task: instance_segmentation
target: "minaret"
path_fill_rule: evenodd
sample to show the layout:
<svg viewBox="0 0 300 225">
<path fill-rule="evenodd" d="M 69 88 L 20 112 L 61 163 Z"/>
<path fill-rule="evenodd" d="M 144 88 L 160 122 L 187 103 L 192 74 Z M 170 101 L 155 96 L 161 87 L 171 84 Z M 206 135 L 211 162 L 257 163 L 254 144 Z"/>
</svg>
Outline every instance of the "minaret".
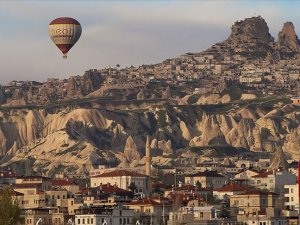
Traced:
<svg viewBox="0 0 300 225">
<path fill-rule="evenodd" d="M 151 160 L 150 149 L 150 145 L 149 136 L 147 135 L 146 143 L 145 147 L 146 151 L 146 174 L 147 176 L 151 176 Z"/>
</svg>

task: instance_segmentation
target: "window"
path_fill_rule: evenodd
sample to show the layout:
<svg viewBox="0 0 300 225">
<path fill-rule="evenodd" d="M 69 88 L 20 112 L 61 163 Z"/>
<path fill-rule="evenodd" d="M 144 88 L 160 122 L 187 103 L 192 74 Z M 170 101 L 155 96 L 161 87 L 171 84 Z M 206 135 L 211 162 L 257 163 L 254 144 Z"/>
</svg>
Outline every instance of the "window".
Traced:
<svg viewBox="0 0 300 225">
<path fill-rule="evenodd" d="M 260 184 L 261 182 L 261 180 L 257 180 L 257 184 Z"/>
<path fill-rule="evenodd" d="M 88 217 L 87 222 L 88 225 L 90 221 L 90 220 Z"/>
<path fill-rule="evenodd" d="M 203 212 L 200 212 L 200 218 L 203 218 L 204 214 L 203 216 Z"/>
<path fill-rule="evenodd" d="M 82 224 L 85 224 L 85 219 L 82 219 Z"/>
<path fill-rule="evenodd" d="M 91 218 L 91 224 L 93 224 L 93 218 Z"/>
<path fill-rule="evenodd" d="M 293 188 L 291 188 L 291 193 L 294 193 Z"/>
<path fill-rule="evenodd" d="M 295 201 L 294 200 L 293 196 L 292 198 L 291 196 L 291 202 Z"/>
<path fill-rule="evenodd" d="M 80 220 L 79 218 L 77 223 L 80 224 Z"/>
<path fill-rule="evenodd" d="M 119 221 L 120 224 L 122 224 L 122 218 L 120 218 Z"/>
</svg>

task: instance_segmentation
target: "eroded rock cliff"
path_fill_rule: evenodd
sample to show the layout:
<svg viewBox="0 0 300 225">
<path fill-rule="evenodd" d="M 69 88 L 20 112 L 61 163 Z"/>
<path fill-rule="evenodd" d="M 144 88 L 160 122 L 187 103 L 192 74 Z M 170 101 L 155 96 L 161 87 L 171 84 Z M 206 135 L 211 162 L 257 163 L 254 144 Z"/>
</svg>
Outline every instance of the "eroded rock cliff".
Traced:
<svg viewBox="0 0 300 225">
<path fill-rule="evenodd" d="M 112 166 L 135 166 L 141 164 L 143 160 L 146 135 L 150 135 L 152 140 L 151 146 L 152 156 L 173 155 L 178 156 L 178 149 L 218 146 L 230 146 L 252 151 L 273 152 L 282 148 L 288 158 L 299 159 L 300 110 L 297 106 L 280 104 L 266 107 L 260 104 L 254 104 L 242 107 L 225 104 L 207 107 L 196 105 L 150 107 L 146 110 L 114 111 L 86 108 L 61 110 L 57 112 L 50 112 L 44 109 L 31 110 L 27 109 L 2 111 L 0 115 L 0 140 L 1 167 L 12 167 L 18 170 L 21 174 L 28 173 L 38 173 L 46 175 L 53 175 L 59 171 L 78 172 L 85 172 L 100 164 L 108 164 Z"/>
</svg>

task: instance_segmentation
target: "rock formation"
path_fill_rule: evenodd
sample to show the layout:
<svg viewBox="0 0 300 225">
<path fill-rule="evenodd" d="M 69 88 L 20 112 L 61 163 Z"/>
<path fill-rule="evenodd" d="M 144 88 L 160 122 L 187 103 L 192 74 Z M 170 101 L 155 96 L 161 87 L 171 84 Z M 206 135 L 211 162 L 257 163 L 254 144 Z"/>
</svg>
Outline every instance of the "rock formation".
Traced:
<svg viewBox="0 0 300 225">
<path fill-rule="evenodd" d="M 130 135 L 127 139 L 124 149 L 124 154 L 128 162 L 131 162 L 135 160 L 138 161 L 141 159 L 139 151 L 136 144 L 131 136 Z"/>
<path fill-rule="evenodd" d="M 235 22 L 231 29 L 231 33 L 227 40 L 222 43 L 215 45 L 216 50 L 219 51 L 223 49 L 229 54 L 239 54 L 243 57 L 252 58 L 256 58 L 260 57 L 264 58 L 270 55 L 272 56 L 274 49 L 274 38 L 270 35 L 268 26 L 264 19 L 259 16 L 257 17 L 247 18 L 243 20 Z"/>
<path fill-rule="evenodd" d="M 140 90 L 137 95 L 137 100 L 144 100 L 145 98 L 145 94 L 143 90 Z"/>
<path fill-rule="evenodd" d="M 264 43 L 268 44 L 273 42 L 274 40 L 271 35 L 270 35 L 268 26 L 266 22 L 262 17 L 258 16 L 258 17 L 247 18 L 244 20 L 239 21 L 235 22 L 231 29 L 231 34 L 227 41 L 236 42 L 241 42 L 252 43 L 250 42 L 256 43 L 254 42 Z"/>
<path fill-rule="evenodd" d="M 178 149 L 204 147 L 211 149 L 211 146 L 225 146 L 233 148 L 240 148 L 245 150 L 272 152 L 282 147 L 288 158 L 299 159 L 299 141 L 300 119 L 298 109 L 291 105 L 284 105 L 276 104 L 273 109 L 263 107 L 259 105 L 250 108 L 236 109 L 234 104 L 229 113 L 211 108 L 207 111 L 200 106 L 191 107 L 187 106 L 182 107 L 170 106 L 159 108 L 150 108 L 142 112 L 124 112 L 110 111 L 98 109 L 67 109 L 54 112 L 40 109 L 32 110 L 12 110 L 0 113 L 0 137 L 1 141 L 0 150 L 1 158 L 0 167 L 9 167 L 16 168 L 20 174 L 25 173 L 25 169 L 30 169 L 34 173 L 46 175 L 53 175 L 61 170 L 83 172 L 101 164 L 107 164 L 111 166 L 125 166 L 124 160 L 128 166 L 137 165 L 144 154 L 145 139 L 148 134 L 152 141 L 151 146 L 153 155 L 159 157 L 163 155 L 176 154 Z M 209 154 L 220 154 L 214 150 Z"/>
<path fill-rule="evenodd" d="M 278 44 L 279 48 L 286 51 L 299 52 L 299 47 L 300 41 L 297 36 L 295 32 L 294 26 L 292 22 L 286 22 L 283 26 L 282 31 L 279 32 L 278 37 Z"/>
<path fill-rule="evenodd" d="M 280 148 L 276 150 L 272 159 L 271 160 L 270 167 L 269 165 L 269 170 L 276 170 L 281 169 L 285 171 L 289 170 L 288 169 L 288 163 L 286 159 L 286 157 L 281 148 Z"/>
</svg>

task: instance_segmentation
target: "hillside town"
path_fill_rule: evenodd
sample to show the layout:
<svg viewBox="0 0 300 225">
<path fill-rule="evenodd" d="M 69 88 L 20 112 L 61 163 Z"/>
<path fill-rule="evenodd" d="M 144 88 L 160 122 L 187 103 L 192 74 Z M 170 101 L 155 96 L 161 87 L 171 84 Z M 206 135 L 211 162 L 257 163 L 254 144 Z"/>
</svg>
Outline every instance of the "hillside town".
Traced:
<svg viewBox="0 0 300 225">
<path fill-rule="evenodd" d="M 249 224 L 265 225 L 269 224 L 280 225 L 297 225 L 299 208 L 299 187 L 297 183 L 297 177 L 299 177 L 298 162 L 294 161 L 286 161 L 280 152 L 271 159 L 261 159 L 257 161 L 235 157 L 219 158 L 206 158 L 200 159 L 196 167 L 188 169 L 181 167 L 165 167 L 153 166 L 151 162 L 151 152 L 149 138 L 145 146 L 146 152 L 145 167 L 127 169 L 115 168 L 109 168 L 100 164 L 97 169 L 90 171 L 88 176 L 82 177 L 60 174 L 53 178 L 40 176 L 19 176 L 11 171 L 0 171 L 0 186 L 3 191 L 8 187 L 12 191 L 12 197 L 18 200 L 21 211 L 21 224 L 30 225 L 38 224 L 53 225 L 75 224 L 80 225 L 104 225 L 129 225 L 133 224 L 154 225 L 186 225 L 205 224 L 226 225 Z"/>
<path fill-rule="evenodd" d="M 300 54 L 299 41 L 292 22 L 286 22 L 279 33 L 277 42 L 275 42 L 264 19 L 260 16 L 238 21 L 232 26 L 230 36 L 225 41 L 215 44 L 206 50 L 199 53 L 187 53 L 175 58 L 167 59 L 160 63 L 149 65 L 122 67 L 118 64 L 114 67 L 87 70 L 83 76 L 78 75 L 65 79 L 49 78 L 46 82 L 28 81 L 12 81 L 1 88 L 0 103 L 7 106 L 14 105 L 41 104 L 73 99 L 113 96 L 117 99 L 130 100 L 134 99 L 138 100 L 149 99 L 171 98 L 175 99 L 190 94 L 198 94 L 221 93 L 232 85 L 238 86 L 246 93 L 252 93 L 258 95 L 277 95 L 283 93 L 288 96 L 298 96 L 300 89 L 299 83 L 300 75 Z M 154 87 L 156 91 L 152 92 Z"/>
<path fill-rule="evenodd" d="M 291 22 L 285 23 L 275 42 L 264 19 L 259 16 L 235 22 L 227 39 L 200 53 L 189 53 L 151 65 L 122 67 L 118 64 L 114 67 L 87 70 L 82 77 L 78 75 L 62 80 L 50 77 L 46 82 L 30 81 L 13 81 L 1 87 L 0 92 L 1 115 L 0 136 L 3 143 L 0 147 L 0 196 L 7 190 L 16 201 L 21 212 L 20 223 L 26 225 L 241 225 L 299 225 L 299 208 L 300 182 L 299 174 L 300 100 L 300 43 Z"/>
</svg>

